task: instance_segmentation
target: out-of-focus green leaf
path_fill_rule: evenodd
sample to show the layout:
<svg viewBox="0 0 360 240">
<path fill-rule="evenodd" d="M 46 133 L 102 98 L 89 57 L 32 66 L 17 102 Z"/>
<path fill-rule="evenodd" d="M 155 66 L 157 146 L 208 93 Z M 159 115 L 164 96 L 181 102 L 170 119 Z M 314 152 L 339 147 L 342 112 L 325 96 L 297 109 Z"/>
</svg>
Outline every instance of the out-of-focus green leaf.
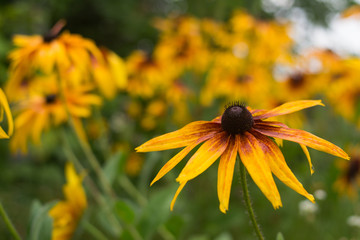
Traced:
<svg viewBox="0 0 360 240">
<path fill-rule="evenodd" d="M 174 185 L 173 186 L 165 188 L 153 194 L 149 200 L 148 205 L 145 207 L 139 223 L 139 230 L 143 237 L 147 239 L 151 238 L 151 235 L 155 232 L 159 225 L 165 223 L 168 218 L 170 214 L 170 204 L 177 187 L 178 186 Z"/>
<path fill-rule="evenodd" d="M 279 231 L 276 237 L 276 240 L 284 240 L 283 234 L 280 232 Z"/>
<path fill-rule="evenodd" d="M 30 212 L 30 217 L 29 221 L 28 228 L 27 240 L 37 240 L 42 239 L 44 240 L 51 239 L 52 229 L 52 223 L 53 221 L 51 217 L 49 216 L 48 211 L 54 206 L 55 202 L 51 202 L 44 205 L 43 205 L 37 200 L 35 200 L 32 205 Z"/>
<path fill-rule="evenodd" d="M 122 200 L 118 200 L 115 204 L 115 211 L 117 215 L 120 219 L 128 224 L 133 224 L 135 220 L 135 213 L 134 211 L 128 203 Z"/>
<path fill-rule="evenodd" d="M 106 163 L 103 169 L 104 173 L 106 177 L 110 183 L 113 183 L 116 178 L 116 176 L 123 172 L 125 167 L 126 154 L 125 156 L 125 154 L 121 152 L 118 152 L 116 153 L 110 157 Z"/>
</svg>

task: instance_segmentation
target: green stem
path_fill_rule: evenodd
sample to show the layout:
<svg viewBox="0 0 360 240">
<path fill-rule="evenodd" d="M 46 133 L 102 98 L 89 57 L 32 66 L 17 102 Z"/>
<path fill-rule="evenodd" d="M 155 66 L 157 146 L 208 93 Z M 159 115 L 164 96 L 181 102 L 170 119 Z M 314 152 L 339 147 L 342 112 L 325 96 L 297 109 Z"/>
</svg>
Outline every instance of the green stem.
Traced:
<svg viewBox="0 0 360 240">
<path fill-rule="evenodd" d="M 86 230 L 95 238 L 99 240 L 104 240 L 108 239 L 102 232 L 90 223 L 89 222 L 85 222 L 84 225 L 83 225 Z"/>
<path fill-rule="evenodd" d="M 119 183 L 124 190 L 137 201 L 140 206 L 144 206 L 147 204 L 147 200 L 146 199 L 137 189 L 132 183 L 127 176 L 123 175 L 120 175 L 118 179 Z"/>
<path fill-rule="evenodd" d="M 2 203 L 0 201 L 0 214 L 4 221 L 7 227 L 15 240 L 21 240 L 21 239 L 20 235 L 19 235 L 11 221 L 6 212 L 4 208 L 3 207 Z"/>
<path fill-rule="evenodd" d="M 246 171 L 245 167 L 242 163 L 241 160 L 239 160 L 240 176 L 241 185 L 243 190 L 243 195 L 246 207 L 255 232 L 259 240 L 264 240 L 264 238 L 261 232 L 259 225 L 256 220 L 253 208 L 252 207 L 252 206 L 248 189 L 246 177 Z"/>
</svg>

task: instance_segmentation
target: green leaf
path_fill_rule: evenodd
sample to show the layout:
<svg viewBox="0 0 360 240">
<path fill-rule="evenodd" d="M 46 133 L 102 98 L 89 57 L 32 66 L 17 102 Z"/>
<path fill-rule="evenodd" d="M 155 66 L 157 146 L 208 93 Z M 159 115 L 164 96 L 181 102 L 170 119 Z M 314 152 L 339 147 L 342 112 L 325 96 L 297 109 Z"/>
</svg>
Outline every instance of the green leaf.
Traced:
<svg viewBox="0 0 360 240">
<path fill-rule="evenodd" d="M 112 183 L 115 181 L 117 175 L 118 175 L 124 171 L 126 159 L 126 155 L 122 152 L 118 152 L 113 155 L 107 160 L 105 165 L 103 169 L 105 176 L 111 184 Z"/>
<path fill-rule="evenodd" d="M 173 197 L 175 193 L 177 186 L 175 183 L 173 186 L 162 189 L 157 192 L 151 196 L 148 203 L 145 207 L 141 218 L 139 224 L 139 230 L 142 235 L 145 239 L 151 238 L 151 236 L 161 224 L 164 224 L 170 216 L 170 204 Z"/>
<path fill-rule="evenodd" d="M 49 216 L 48 212 L 55 204 L 55 202 L 50 202 L 44 205 L 41 204 L 38 200 L 34 200 L 31 207 L 30 213 L 30 217 L 28 226 L 28 230 L 27 239 L 30 240 L 36 240 L 40 239 L 47 240 L 47 239 L 51 240 L 52 228 L 53 219 Z"/>
<path fill-rule="evenodd" d="M 280 232 L 279 231 L 276 237 L 276 240 L 284 240 L 283 234 Z"/>
<path fill-rule="evenodd" d="M 135 220 L 135 213 L 131 206 L 126 202 L 122 200 L 118 200 L 115 204 L 115 211 L 118 217 L 122 220 L 128 224 L 133 224 Z"/>
</svg>

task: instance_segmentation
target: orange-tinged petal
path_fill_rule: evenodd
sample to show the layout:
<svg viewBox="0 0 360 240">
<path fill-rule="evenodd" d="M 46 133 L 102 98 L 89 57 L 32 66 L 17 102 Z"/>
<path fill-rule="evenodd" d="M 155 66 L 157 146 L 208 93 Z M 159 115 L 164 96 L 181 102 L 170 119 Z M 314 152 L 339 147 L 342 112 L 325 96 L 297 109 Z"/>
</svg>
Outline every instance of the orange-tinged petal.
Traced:
<svg viewBox="0 0 360 240">
<path fill-rule="evenodd" d="M 299 182 L 286 163 L 283 155 L 276 143 L 267 137 L 259 133 L 253 132 L 254 136 L 258 139 L 262 149 L 265 154 L 265 158 L 271 170 L 277 178 L 295 191 L 309 199 L 310 201 L 314 202 L 314 197 L 305 190 L 300 182 Z"/>
<path fill-rule="evenodd" d="M 280 195 L 276 186 L 272 175 L 271 170 L 267 162 L 266 157 L 261 145 L 257 139 L 251 134 L 251 133 L 247 132 L 242 135 L 235 135 L 238 139 L 239 145 L 238 149 L 242 163 L 244 164 L 247 170 L 254 181 L 260 189 L 272 204 L 275 209 L 276 209 L 282 206 Z"/>
<path fill-rule="evenodd" d="M 186 146 L 192 143 L 202 137 L 206 135 L 211 134 L 215 132 L 221 131 L 221 127 L 220 124 L 207 121 L 197 121 L 187 125 L 181 129 L 173 132 L 168 133 L 152 139 L 146 142 L 140 146 L 135 149 L 136 151 L 141 152 L 159 151 L 164 150 L 178 148 Z"/>
<path fill-rule="evenodd" d="M 234 172 L 234 168 L 237 154 L 238 144 L 235 140 L 235 137 L 231 137 L 231 138 L 227 147 L 220 159 L 218 170 L 218 179 L 217 188 L 218 196 L 220 204 L 219 206 L 220 210 L 224 213 L 228 210 L 232 181 Z"/>
<path fill-rule="evenodd" d="M 194 142 L 185 148 L 168 161 L 160 170 L 156 176 L 151 183 L 150 186 L 160 179 L 161 178 L 167 173 L 175 167 L 191 150 L 195 147 L 202 142 L 207 140 L 208 139 L 214 135 L 209 134 L 211 135 L 207 135 Z"/>
<path fill-rule="evenodd" d="M 306 146 L 302 144 L 300 144 L 301 147 L 307 158 L 309 164 L 311 176 L 314 172 L 314 167 L 313 167 L 311 159 L 310 154 Z"/>
<path fill-rule="evenodd" d="M 190 159 L 184 168 L 181 172 L 176 180 L 181 183 L 188 181 L 196 177 L 206 170 L 209 167 L 222 155 L 226 148 L 228 144 L 230 136 L 226 132 L 222 132 L 217 134 L 209 140 L 204 143 Z"/>
<path fill-rule="evenodd" d="M 171 211 L 172 211 L 177 198 L 179 194 L 182 190 L 186 184 L 188 182 L 184 181 L 186 182 L 181 183 L 174 196 L 171 203 L 170 207 Z"/>
<path fill-rule="evenodd" d="M 255 130 L 267 136 L 284 139 L 287 140 L 299 143 L 317 150 L 325 152 L 345 159 L 349 159 L 349 157 L 342 149 L 331 143 L 325 140 L 305 131 L 296 129 L 278 127 L 268 126 L 262 126 L 256 125 Z"/>
<path fill-rule="evenodd" d="M 290 102 L 280 105 L 280 106 L 261 114 L 254 117 L 254 119 L 263 119 L 281 115 L 283 115 L 295 112 L 300 110 L 318 105 L 324 106 L 321 101 L 322 100 L 302 100 L 300 101 L 296 101 Z"/>
</svg>

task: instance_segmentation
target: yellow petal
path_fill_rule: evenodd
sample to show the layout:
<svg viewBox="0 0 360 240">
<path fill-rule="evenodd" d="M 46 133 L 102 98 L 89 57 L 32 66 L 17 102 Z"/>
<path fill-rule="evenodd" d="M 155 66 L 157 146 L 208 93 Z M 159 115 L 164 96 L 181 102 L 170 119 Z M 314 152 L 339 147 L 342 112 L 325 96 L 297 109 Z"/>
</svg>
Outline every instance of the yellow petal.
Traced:
<svg viewBox="0 0 360 240">
<path fill-rule="evenodd" d="M 213 137 L 204 143 L 190 159 L 176 180 L 181 183 L 192 179 L 196 177 L 206 170 L 209 167 L 222 155 L 226 148 L 228 144 L 230 138 L 226 132 L 222 132 L 217 134 Z"/>
<path fill-rule="evenodd" d="M 208 135 L 204 137 L 199 139 L 200 140 L 196 141 L 185 148 L 168 161 L 160 170 L 156 176 L 151 183 L 150 186 L 160 179 L 161 178 L 167 173 L 175 167 L 191 150 L 199 144 L 204 141 L 211 137 L 211 136 Z"/>
<path fill-rule="evenodd" d="M 238 149 L 240 156 L 242 162 L 245 166 L 250 175 L 256 184 L 272 204 L 275 209 L 281 207 L 282 205 L 279 193 L 274 181 L 271 171 L 266 159 L 265 154 L 259 142 L 253 135 L 248 132 L 242 135 L 235 135 L 238 139 L 239 145 L 239 149 Z"/>
<path fill-rule="evenodd" d="M 312 164 L 311 158 L 308 150 L 306 146 L 302 144 L 300 144 L 301 147 L 307 158 L 309 164 L 311 175 L 314 173 L 314 168 Z"/>
<path fill-rule="evenodd" d="M 254 119 L 263 119 L 281 115 L 283 115 L 295 112 L 300 110 L 318 105 L 324 106 L 321 101 L 322 100 L 303 100 L 299 101 L 295 101 L 286 103 L 279 106 L 262 114 L 255 116 Z"/>
<path fill-rule="evenodd" d="M 164 150 L 178 148 L 186 146 L 192 143 L 202 137 L 206 135 L 211 135 L 221 130 L 221 126 L 220 124 L 207 121 L 198 121 L 189 124 L 179 130 L 159 136 L 148 141 L 135 149 L 137 150 L 135 151 L 142 152 L 159 151 Z"/>
<path fill-rule="evenodd" d="M 170 207 L 171 211 L 172 211 L 177 198 L 179 194 L 182 190 L 186 184 L 188 182 L 184 182 L 182 183 L 181 183 L 175 194 L 175 195 L 172 200 Z"/>
<path fill-rule="evenodd" d="M 333 155 L 346 159 L 350 159 L 349 157 L 342 149 L 331 143 L 312 134 L 302 130 L 287 128 L 268 126 L 263 126 L 255 125 L 254 128 L 257 131 L 267 136 L 284 139 L 302 144 L 320 151 L 326 152 Z"/>
<path fill-rule="evenodd" d="M 231 137 L 231 138 L 227 147 L 220 159 L 218 170 L 218 179 L 217 188 L 218 196 L 220 204 L 219 207 L 224 214 L 228 209 L 230 195 L 233 176 L 234 172 L 234 168 L 236 160 L 238 145 L 235 141 L 235 137 Z"/>
<path fill-rule="evenodd" d="M 8 124 L 8 136 L 11 136 L 13 134 L 14 126 L 13 118 L 5 95 L 1 88 L 0 90 L 0 103 L 3 107 L 5 112 Z"/>
<path fill-rule="evenodd" d="M 314 197 L 305 190 L 300 182 L 299 182 L 286 163 L 283 155 L 278 146 L 271 140 L 267 137 L 261 134 L 254 132 L 254 136 L 258 139 L 262 149 L 265 154 L 265 158 L 271 170 L 277 178 L 295 191 L 309 199 L 310 201 L 314 202 Z"/>
</svg>

